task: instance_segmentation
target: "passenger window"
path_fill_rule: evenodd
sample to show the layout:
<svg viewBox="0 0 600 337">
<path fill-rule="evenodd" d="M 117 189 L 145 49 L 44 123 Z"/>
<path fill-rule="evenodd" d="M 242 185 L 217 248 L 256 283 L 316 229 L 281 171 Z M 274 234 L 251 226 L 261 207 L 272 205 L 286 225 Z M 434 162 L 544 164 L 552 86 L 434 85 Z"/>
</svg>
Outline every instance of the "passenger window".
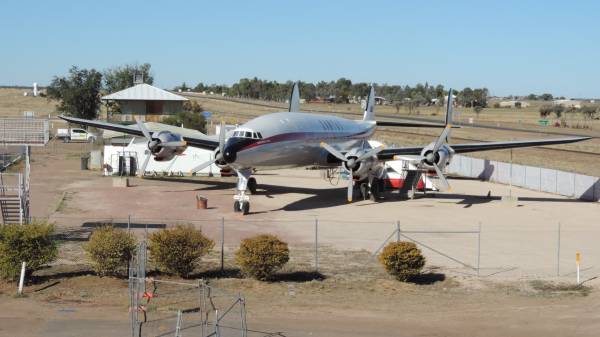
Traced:
<svg viewBox="0 0 600 337">
<path fill-rule="evenodd" d="M 248 138 L 252 138 L 252 136 L 251 132 L 247 132 L 246 130 L 245 135 L 245 137 Z"/>
<path fill-rule="evenodd" d="M 257 133 L 258 139 L 262 139 L 263 138 L 261 133 L 259 132 Z"/>
</svg>

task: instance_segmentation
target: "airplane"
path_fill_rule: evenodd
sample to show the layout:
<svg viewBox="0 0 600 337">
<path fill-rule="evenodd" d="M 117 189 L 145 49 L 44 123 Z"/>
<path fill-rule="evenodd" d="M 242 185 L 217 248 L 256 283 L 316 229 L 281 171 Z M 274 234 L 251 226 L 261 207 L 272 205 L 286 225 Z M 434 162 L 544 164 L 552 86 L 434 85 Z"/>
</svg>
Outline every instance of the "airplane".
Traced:
<svg viewBox="0 0 600 337">
<path fill-rule="evenodd" d="M 148 149 L 156 161 L 168 161 L 181 154 L 190 146 L 214 151 L 214 159 L 200 164 L 191 170 L 193 174 L 214 163 L 221 168 L 231 168 L 237 175 L 237 192 L 234 198 L 234 211 L 247 215 L 250 209 L 250 194 L 256 193 L 257 183 L 252 174 L 257 170 L 269 170 L 302 167 L 334 168 L 342 166 L 348 174 L 347 199 L 350 203 L 353 199 L 355 181 L 362 196 L 378 200 L 385 162 L 400 159 L 407 160 L 426 170 L 435 171 L 441 184 L 440 190 L 448 189 L 449 185 L 443 173 L 444 168 L 449 164 L 454 154 L 481 151 L 572 143 L 587 140 L 591 137 L 576 137 L 540 140 L 508 141 L 459 144 L 447 144 L 452 129 L 453 103 L 452 88 L 449 92 L 445 124 L 410 122 L 375 121 L 374 107 L 375 89 L 371 86 L 362 120 L 354 120 L 333 116 L 300 112 L 299 83 L 295 83 L 291 92 L 288 111 L 271 113 L 257 117 L 226 133 L 222 120 L 219 136 L 186 137 L 167 131 L 151 132 L 137 119 L 137 126 L 125 126 L 106 122 L 83 119 L 61 115 L 60 118 L 68 122 L 144 137 L 148 140 Z M 394 148 L 372 147 L 368 141 L 376 131 L 378 126 L 417 127 L 444 128 L 435 141 L 423 146 Z M 150 157 L 147 156 L 142 168 L 143 173 Z"/>
</svg>

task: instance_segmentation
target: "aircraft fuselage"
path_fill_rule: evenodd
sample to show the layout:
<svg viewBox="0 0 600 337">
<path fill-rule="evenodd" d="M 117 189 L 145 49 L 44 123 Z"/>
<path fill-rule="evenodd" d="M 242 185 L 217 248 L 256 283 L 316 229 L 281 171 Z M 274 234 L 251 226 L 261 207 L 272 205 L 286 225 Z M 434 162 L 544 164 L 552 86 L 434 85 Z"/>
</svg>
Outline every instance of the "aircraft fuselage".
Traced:
<svg viewBox="0 0 600 337">
<path fill-rule="evenodd" d="M 258 117 L 242 125 L 231 132 L 225 146 L 224 159 L 231 166 L 237 169 L 251 168 L 262 169 L 273 169 L 310 166 L 314 165 L 323 166 L 339 166 L 340 162 L 334 158 L 324 149 L 319 145 L 323 141 L 341 150 L 364 146 L 368 148 L 366 140 L 372 136 L 375 131 L 375 121 L 355 121 L 333 116 L 293 112 L 281 112 Z"/>
</svg>

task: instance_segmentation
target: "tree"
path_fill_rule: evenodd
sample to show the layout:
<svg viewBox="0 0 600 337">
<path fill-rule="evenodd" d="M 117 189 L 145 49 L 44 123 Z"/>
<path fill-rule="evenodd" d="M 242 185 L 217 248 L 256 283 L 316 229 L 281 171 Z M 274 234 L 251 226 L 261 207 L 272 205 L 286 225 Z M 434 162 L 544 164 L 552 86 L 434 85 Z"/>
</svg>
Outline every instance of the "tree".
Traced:
<svg viewBox="0 0 600 337">
<path fill-rule="evenodd" d="M 97 118 L 100 105 L 100 91 L 102 83 L 102 74 L 94 69 L 83 69 L 73 66 L 69 71 L 69 77 L 59 77 L 55 76 L 47 89 L 48 98 L 52 100 L 59 100 L 59 104 L 57 110 L 66 114 L 86 119 L 93 119 Z"/>
<path fill-rule="evenodd" d="M 106 90 L 111 93 L 131 87 L 134 85 L 134 75 L 138 74 L 143 77 L 143 83 L 152 84 L 154 79 L 151 73 L 151 66 L 148 62 L 141 65 L 131 64 L 111 68 L 104 71 L 104 77 Z"/>
<path fill-rule="evenodd" d="M 549 101 L 553 100 L 553 95 L 548 93 L 545 93 L 541 95 L 540 94 L 539 98 L 544 101 Z"/>
<path fill-rule="evenodd" d="M 540 117 L 544 118 L 544 119 L 548 117 L 553 111 L 553 106 L 551 105 L 542 105 L 539 109 Z"/>
<path fill-rule="evenodd" d="M 203 110 L 202 106 L 195 100 L 191 100 L 184 103 L 183 107 L 184 111 L 178 113 L 167 117 L 162 120 L 162 123 L 197 130 L 204 133 L 206 132 L 206 120 L 202 114 Z"/>
<path fill-rule="evenodd" d="M 527 97 L 528 100 L 537 100 L 538 98 L 538 96 L 532 93 L 531 95 L 530 93 Z"/>
<path fill-rule="evenodd" d="M 562 115 L 565 110 L 565 107 L 562 105 L 554 105 L 553 108 L 552 112 L 554 113 L 557 119 L 560 119 Z"/>
</svg>

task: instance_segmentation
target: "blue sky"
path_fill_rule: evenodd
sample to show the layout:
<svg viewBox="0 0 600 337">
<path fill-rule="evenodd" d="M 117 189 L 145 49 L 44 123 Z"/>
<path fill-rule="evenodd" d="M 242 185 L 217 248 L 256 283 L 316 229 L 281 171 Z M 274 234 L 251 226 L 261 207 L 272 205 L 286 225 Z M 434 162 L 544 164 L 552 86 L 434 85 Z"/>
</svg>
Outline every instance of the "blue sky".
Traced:
<svg viewBox="0 0 600 337">
<path fill-rule="evenodd" d="M 240 78 L 254 76 L 278 81 L 293 80 L 311 81 L 336 79 L 343 76 L 356 81 L 413 85 L 419 82 L 439 83 L 456 88 L 486 86 L 495 95 L 522 94 L 547 92 L 572 97 L 600 97 L 600 2 L 594 1 L 322 1 L 62 1 L 19 1 L 3 0 L 0 6 L 0 85 L 40 83 L 47 84 L 54 75 L 64 75 L 72 64 L 101 70 L 126 63 L 151 63 L 158 87 L 170 87 L 185 82 L 194 86 L 197 82 L 231 84 Z"/>
</svg>

